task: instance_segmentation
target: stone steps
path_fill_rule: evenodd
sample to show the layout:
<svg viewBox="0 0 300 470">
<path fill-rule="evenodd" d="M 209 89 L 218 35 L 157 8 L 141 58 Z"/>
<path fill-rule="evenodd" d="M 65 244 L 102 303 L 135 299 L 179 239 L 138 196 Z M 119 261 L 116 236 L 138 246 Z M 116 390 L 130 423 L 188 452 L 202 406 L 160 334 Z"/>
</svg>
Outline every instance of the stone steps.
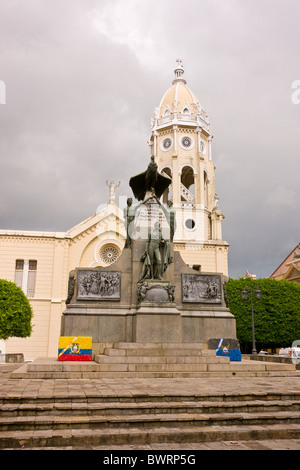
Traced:
<svg viewBox="0 0 300 470">
<path fill-rule="evenodd" d="M 294 423 L 282 424 L 224 425 L 220 424 L 203 426 L 198 425 L 178 427 L 175 423 L 174 427 L 156 426 L 150 427 L 144 426 L 136 427 L 114 428 L 110 429 L 106 428 L 101 429 L 93 428 L 62 428 L 54 429 L 50 428 L 42 430 L 7 431 L 1 432 L 0 449 L 35 448 L 62 448 L 74 446 L 78 447 L 107 445 L 108 446 L 119 446 L 139 444 L 140 445 L 170 443 L 174 444 L 195 443 L 214 441 L 225 441 L 234 440 L 238 441 L 247 440 L 278 439 L 300 439 L 300 425 Z"/>
<path fill-rule="evenodd" d="M 107 355 L 104 354 L 100 355 L 95 355 L 95 363 L 106 364 L 127 364 L 131 363 L 134 364 L 138 363 L 163 364 L 192 364 L 215 363 L 229 363 L 229 359 L 225 357 L 216 357 L 215 355 L 199 356 L 166 356 L 129 356 Z"/>
<path fill-rule="evenodd" d="M 113 348 L 120 350 L 121 349 L 129 350 L 130 349 L 140 349 L 144 350 L 155 349 L 162 349 L 167 350 L 174 349 L 178 351 L 187 350 L 185 349 L 200 351 L 210 351 L 206 343 L 196 343 L 180 342 L 182 343 L 176 342 L 121 342 L 117 342 L 113 344 Z M 111 349 L 110 347 L 106 349 Z"/>
<path fill-rule="evenodd" d="M 199 416 L 199 419 L 214 419 L 213 417 L 209 418 L 210 415 L 229 416 L 238 413 L 243 413 L 246 419 L 252 417 L 256 414 L 263 413 L 267 416 L 276 412 L 278 414 L 276 419 L 282 415 L 285 420 L 291 413 L 291 419 L 299 418 L 300 408 L 300 401 L 288 401 L 283 403 L 279 401 L 272 401 L 268 403 L 261 401 L 255 402 L 251 401 L 249 402 L 229 402 L 223 403 L 199 402 L 173 402 L 163 403 L 143 402 L 135 403 L 111 404 L 94 403 L 90 404 L 81 402 L 76 405 L 73 403 L 48 403 L 38 404 L 2 405 L 0 408 L 0 427 L 7 425 L 19 425 L 23 422 L 32 424 L 28 418 L 32 417 L 32 422 L 43 424 L 45 419 L 58 422 L 66 417 L 71 418 L 76 422 L 77 417 L 86 416 L 86 420 L 92 419 L 99 419 L 103 422 L 107 419 L 115 420 L 113 419 L 121 420 L 123 415 L 128 420 L 134 421 L 136 415 L 141 416 L 148 416 L 150 420 L 166 418 L 174 413 L 178 415 L 176 419 L 181 419 L 183 415 L 185 420 L 192 416 L 191 420 L 195 420 L 195 416 Z"/>
<path fill-rule="evenodd" d="M 129 378 L 214 378 L 226 378 L 234 376 L 239 377 L 278 377 L 299 376 L 299 371 L 289 370 L 276 368 L 272 369 L 267 367 L 259 368 L 255 368 L 252 364 L 244 365 L 240 368 L 234 366 L 227 369 L 216 367 L 212 367 L 208 364 L 204 366 L 205 370 L 201 371 L 194 371 L 185 369 L 180 371 L 173 371 L 167 370 L 163 371 L 162 368 L 150 371 L 137 366 L 134 370 L 130 370 L 126 369 L 122 371 L 110 368 L 108 371 L 100 370 L 95 370 L 92 366 L 82 369 L 74 369 L 72 363 L 70 366 L 66 365 L 60 371 L 45 367 L 35 371 L 28 371 L 25 365 L 12 373 L 11 377 L 17 379 L 90 379 L 97 379 L 110 378 L 114 379 Z"/>
<path fill-rule="evenodd" d="M 208 395 L 199 393 L 191 395 L 177 393 L 156 395 L 156 391 L 132 396 L 121 390 L 118 394 L 92 394 L 85 396 L 69 393 L 65 395 L 57 394 L 36 398 L 24 395 L 17 397 L 10 395 L 2 397 L 0 404 L 0 449 L 35 448 L 54 448 L 111 445 L 123 446 L 129 444 L 147 445 L 153 443 L 188 443 L 226 440 L 277 439 L 300 439 L 300 392 L 272 393 L 238 393 Z"/>
<path fill-rule="evenodd" d="M 206 345 L 202 343 L 115 343 L 113 347 L 104 349 L 104 355 L 108 356 L 127 357 L 196 357 L 200 357 L 215 356 L 215 351 L 208 350 Z"/>
<path fill-rule="evenodd" d="M 244 360 L 240 362 L 230 362 L 229 357 L 217 357 L 215 350 L 208 350 L 206 344 L 198 343 L 116 343 L 111 347 L 105 347 L 102 354 L 95 355 L 95 360 L 86 362 L 74 361 L 59 361 L 55 358 L 46 358 L 38 359 L 32 363 L 25 364 L 11 374 L 11 378 L 19 378 L 55 379 L 64 378 L 74 379 L 87 378 L 173 378 L 192 378 L 221 377 L 239 376 L 243 377 L 274 376 L 300 376 L 300 371 L 296 371 L 295 364 L 270 363 L 258 361 Z"/>
<path fill-rule="evenodd" d="M 113 416 L 87 415 L 80 415 L 72 414 L 68 416 L 62 415 L 48 416 L 18 417 L 19 418 L 10 417 L 0 418 L 0 432 L 4 431 L 21 431 L 32 430 L 63 429 L 68 428 L 75 429 L 79 428 L 83 430 L 92 428 L 105 430 L 115 428 L 126 427 L 129 433 L 131 427 L 139 427 L 158 428 L 161 424 L 164 427 L 172 427 L 183 428 L 187 426 L 211 426 L 220 425 L 224 426 L 233 425 L 246 425 L 244 426 L 258 425 L 279 424 L 288 425 L 292 423 L 300 424 L 300 412 L 277 412 L 275 417 L 273 412 L 249 413 L 216 413 L 210 414 L 184 413 L 176 414 L 172 413 L 156 414 L 148 414 Z"/>
<path fill-rule="evenodd" d="M 160 414 L 176 413 L 195 414 L 244 413 L 273 412 L 300 412 L 300 400 L 275 400 L 265 401 L 261 400 L 229 401 L 166 401 L 155 401 L 135 402 L 114 403 L 108 402 L 94 402 L 90 403 L 85 401 L 74 402 L 54 401 L 50 402 L 38 400 L 31 403 L 7 403 L 0 405 L 0 423 L 6 422 L 7 416 L 11 419 L 30 416 L 41 417 L 49 415 L 54 416 L 84 415 L 89 416 L 119 416 L 126 413 L 127 416 L 142 414 Z"/>
<path fill-rule="evenodd" d="M 115 343 L 112 348 L 104 348 L 104 354 L 95 356 L 95 361 L 99 366 L 102 373 L 106 377 L 113 377 L 113 372 L 119 377 L 132 376 L 149 377 L 199 377 L 220 376 L 227 377 L 233 375 L 268 375 L 295 374 L 295 369 L 294 365 L 289 365 L 292 367 L 283 367 L 279 364 L 275 364 L 273 368 L 268 367 L 266 363 L 260 363 L 263 367 L 257 367 L 258 362 L 251 361 L 236 363 L 230 362 L 229 357 L 217 357 L 215 351 L 207 349 L 207 344 L 201 343 Z"/>
</svg>

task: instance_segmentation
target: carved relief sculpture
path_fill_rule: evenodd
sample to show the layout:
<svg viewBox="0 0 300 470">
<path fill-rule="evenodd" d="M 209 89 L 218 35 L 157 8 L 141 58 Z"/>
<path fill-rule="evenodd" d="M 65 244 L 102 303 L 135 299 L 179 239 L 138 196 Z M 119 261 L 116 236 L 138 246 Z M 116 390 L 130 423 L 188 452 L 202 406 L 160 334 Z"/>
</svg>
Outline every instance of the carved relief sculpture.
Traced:
<svg viewBox="0 0 300 470">
<path fill-rule="evenodd" d="M 138 303 L 146 301 L 157 303 L 168 302 L 174 302 L 174 297 L 175 285 L 171 283 L 163 284 L 148 282 L 139 282 L 137 288 L 138 286 Z"/>
<path fill-rule="evenodd" d="M 120 300 L 121 273 L 117 272 L 107 271 L 79 270 L 77 278 L 77 300 Z"/>
<path fill-rule="evenodd" d="M 212 303 L 221 303 L 222 299 L 221 276 L 217 275 L 198 275 L 182 274 L 182 301 L 185 302 Z"/>
</svg>

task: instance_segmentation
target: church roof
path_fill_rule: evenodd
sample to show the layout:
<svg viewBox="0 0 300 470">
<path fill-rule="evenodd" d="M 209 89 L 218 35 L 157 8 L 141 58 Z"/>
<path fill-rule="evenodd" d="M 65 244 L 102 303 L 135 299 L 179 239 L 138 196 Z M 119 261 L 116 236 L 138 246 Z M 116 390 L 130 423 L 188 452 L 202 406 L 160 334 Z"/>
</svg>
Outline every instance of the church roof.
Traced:
<svg viewBox="0 0 300 470">
<path fill-rule="evenodd" d="M 204 110 L 197 97 L 187 85 L 183 76 L 184 72 L 182 61 L 178 59 L 177 61 L 178 65 L 174 71 L 175 77 L 171 85 L 164 94 L 159 105 L 155 110 L 155 117 L 152 124 L 153 128 L 161 128 L 167 125 L 174 124 L 179 124 L 193 126 L 200 126 L 208 131 L 209 127 L 209 116 Z"/>
<path fill-rule="evenodd" d="M 300 283 L 300 260 L 298 260 L 298 264 L 296 263 L 292 263 L 292 264 L 287 271 L 284 276 L 284 279 L 291 281 L 294 281 Z"/>
<path fill-rule="evenodd" d="M 186 84 L 182 82 L 175 82 L 166 92 L 163 97 L 160 103 L 159 108 L 159 117 L 164 117 L 168 108 L 172 113 L 176 112 L 188 114 L 192 114 L 197 115 L 197 110 L 201 110 L 201 105 L 198 99 Z"/>
<path fill-rule="evenodd" d="M 278 280 L 283 279 L 286 277 L 291 265 L 295 265 L 300 266 L 300 242 L 288 255 L 282 262 L 269 277 L 271 278 L 278 279 Z"/>
</svg>

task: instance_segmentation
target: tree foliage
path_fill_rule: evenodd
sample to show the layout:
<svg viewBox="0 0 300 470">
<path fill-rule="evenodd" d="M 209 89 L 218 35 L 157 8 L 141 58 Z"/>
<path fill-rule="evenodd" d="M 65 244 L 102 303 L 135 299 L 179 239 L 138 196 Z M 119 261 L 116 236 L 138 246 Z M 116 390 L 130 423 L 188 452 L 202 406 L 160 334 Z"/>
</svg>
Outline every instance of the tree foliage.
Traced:
<svg viewBox="0 0 300 470">
<path fill-rule="evenodd" d="M 226 285 L 229 309 L 236 319 L 237 337 L 242 346 L 247 349 L 252 342 L 251 300 L 249 294 L 246 302 L 242 300 L 241 293 L 243 289 L 250 290 L 252 287 L 253 295 L 253 303 L 256 344 L 262 348 L 271 347 L 284 347 L 291 346 L 292 342 L 296 340 L 300 340 L 300 285 L 294 282 L 282 280 L 278 281 L 270 278 L 254 280 L 251 278 L 241 278 L 237 279 L 229 279 Z M 257 301 L 254 292 L 258 288 L 261 292 L 261 300 Z"/>
<path fill-rule="evenodd" d="M 10 337 L 27 337 L 31 335 L 32 327 L 31 321 L 33 315 L 32 308 L 27 298 L 21 289 L 15 283 L 0 279 L 0 339 L 6 339 Z"/>
</svg>

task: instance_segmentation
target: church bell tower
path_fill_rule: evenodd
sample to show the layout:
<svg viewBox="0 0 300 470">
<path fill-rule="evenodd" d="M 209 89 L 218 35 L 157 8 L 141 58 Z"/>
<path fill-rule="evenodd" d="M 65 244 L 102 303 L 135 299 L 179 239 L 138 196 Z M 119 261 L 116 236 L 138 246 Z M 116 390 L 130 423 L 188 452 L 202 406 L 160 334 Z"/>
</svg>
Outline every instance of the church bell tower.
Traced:
<svg viewBox="0 0 300 470">
<path fill-rule="evenodd" d="M 165 92 L 158 107 L 155 108 L 154 116 L 151 121 L 151 134 L 149 139 L 150 151 L 154 157 L 160 173 L 168 175 L 172 179 L 172 183 L 162 196 L 162 202 L 172 201 L 173 207 L 176 212 L 176 230 L 174 238 L 174 249 L 180 251 L 181 256 L 188 265 L 202 272 L 219 272 L 228 277 L 228 243 L 222 239 L 222 221 L 224 217 L 218 205 L 218 197 L 215 190 L 215 167 L 212 160 L 212 137 L 209 116 L 200 103 L 196 96 L 187 85 L 184 75 L 182 61 L 178 59 L 172 86 Z"/>
</svg>

